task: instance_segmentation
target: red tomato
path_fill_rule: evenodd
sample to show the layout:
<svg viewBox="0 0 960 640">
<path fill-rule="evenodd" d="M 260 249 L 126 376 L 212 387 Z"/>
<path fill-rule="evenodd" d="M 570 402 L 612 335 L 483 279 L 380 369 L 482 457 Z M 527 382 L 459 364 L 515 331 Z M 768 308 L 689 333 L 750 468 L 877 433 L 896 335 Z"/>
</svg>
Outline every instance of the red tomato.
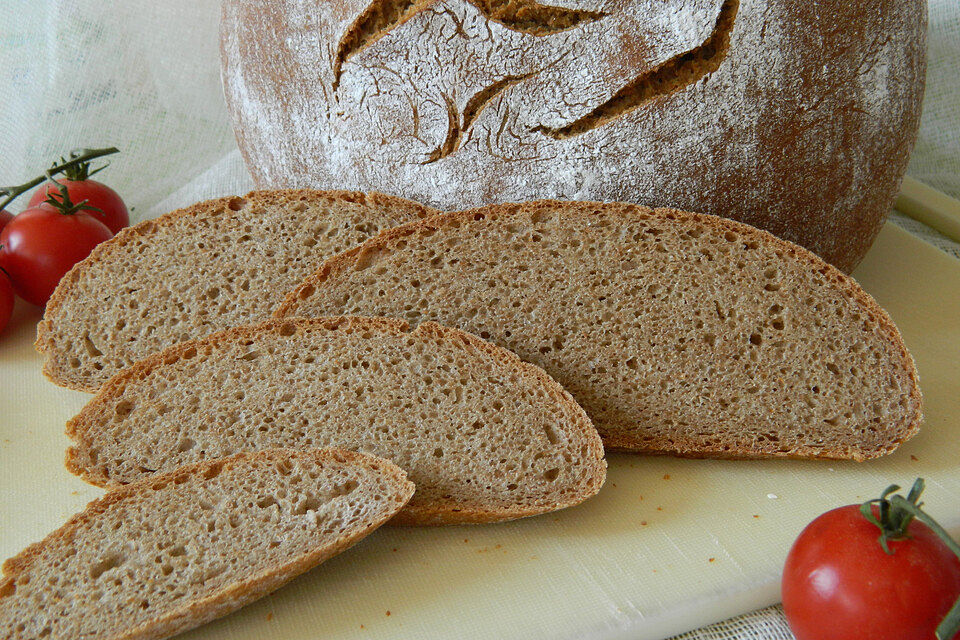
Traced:
<svg viewBox="0 0 960 640">
<path fill-rule="evenodd" d="M 64 214 L 48 204 L 22 211 L 0 233 L 3 266 L 9 275 L 15 290 L 24 300 L 39 306 L 45 305 L 59 281 L 74 264 L 84 259 L 96 245 L 112 237 L 112 233 L 102 222 L 82 212 Z"/>
<path fill-rule="evenodd" d="M 5 272 L 0 269 L 0 332 L 3 331 L 10 319 L 14 305 L 14 291 L 9 279 Z"/>
<path fill-rule="evenodd" d="M 5 209 L 0 211 L 0 231 L 12 220 L 14 216 Z"/>
<path fill-rule="evenodd" d="M 116 192 L 105 184 L 90 179 L 72 180 L 65 178 L 56 179 L 67 188 L 69 198 L 74 204 L 88 199 L 87 204 L 102 211 L 86 211 L 86 213 L 102 221 L 114 235 L 121 229 L 129 225 L 129 214 L 124 202 Z M 47 182 L 35 191 L 28 202 L 28 208 L 36 207 L 47 199 L 51 195 L 59 202 L 62 198 L 57 185 Z"/>
<path fill-rule="evenodd" d="M 960 595 L 960 560 L 926 524 L 913 519 L 908 526 L 906 537 L 887 541 L 891 554 L 886 553 L 879 542 L 881 529 L 861 515 L 859 505 L 848 505 L 828 512 L 815 519 L 800 535 L 789 552 L 782 581 L 782 599 L 787 620 L 797 640 L 934 640 L 935 630 Z M 878 506 L 873 505 L 874 516 L 879 514 Z M 952 640 L 960 639 L 959 632 Z"/>
</svg>

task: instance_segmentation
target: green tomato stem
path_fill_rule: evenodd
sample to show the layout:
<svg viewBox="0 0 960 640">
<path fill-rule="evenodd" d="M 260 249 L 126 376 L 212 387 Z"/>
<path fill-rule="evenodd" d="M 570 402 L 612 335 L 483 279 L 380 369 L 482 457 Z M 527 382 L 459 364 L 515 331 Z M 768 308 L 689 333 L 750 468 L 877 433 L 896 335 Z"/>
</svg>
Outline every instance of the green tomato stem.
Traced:
<svg viewBox="0 0 960 640">
<path fill-rule="evenodd" d="M 960 544 L 953 540 L 946 530 L 921 509 L 922 504 L 919 499 L 925 485 L 922 478 L 918 478 L 906 498 L 899 494 L 889 496 L 901 488 L 896 485 L 890 485 L 882 494 L 880 498 L 868 501 L 861 505 L 860 510 L 863 516 L 882 530 L 878 541 L 886 553 L 893 554 L 888 545 L 888 541 L 907 538 L 907 527 L 914 518 L 921 521 L 937 535 L 950 551 L 960 558 Z M 936 629 L 936 639 L 941 640 L 951 640 L 960 630 L 960 597 Z M 877 504 L 879 517 L 873 516 L 872 505 Z"/>
<path fill-rule="evenodd" d="M 894 495 L 890 501 L 894 509 L 903 509 L 928 526 L 959 559 L 960 557 L 960 544 L 953 540 L 949 533 L 932 518 L 921 509 L 919 504 L 915 504 L 899 495 Z M 960 629 L 960 598 L 958 598 L 947 615 L 937 628 L 936 634 L 937 640 L 950 640 Z"/>
<path fill-rule="evenodd" d="M 0 195 L 5 196 L 0 203 L 0 211 L 22 194 L 41 184 L 52 176 L 66 172 L 71 169 L 96 158 L 118 153 L 119 149 L 112 147 L 98 149 L 88 149 L 84 148 L 71 151 L 70 159 L 54 165 L 42 175 L 22 184 L 8 187 L 0 187 Z"/>
</svg>

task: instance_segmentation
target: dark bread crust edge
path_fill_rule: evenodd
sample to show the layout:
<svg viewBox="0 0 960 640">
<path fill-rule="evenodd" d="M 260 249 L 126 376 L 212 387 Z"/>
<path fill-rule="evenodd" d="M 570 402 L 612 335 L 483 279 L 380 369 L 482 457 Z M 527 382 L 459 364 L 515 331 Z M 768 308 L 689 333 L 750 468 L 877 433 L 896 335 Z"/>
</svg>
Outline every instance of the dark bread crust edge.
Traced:
<svg viewBox="0 0 960 640">
<path fill-rule="evenodd" d="M 918 432 L 922 421 L 922 396 L 915 362 L 904 344 L 901 334 L 888 314 L 855 280 L 810 251 L 765 231 L 734 220 L 711 215 L 625 203 L 571 202 L 552 200 L 539 200 L 522 203 L 506 203 L 440 214 L 384 231 L 359 246 L 332 257 L 288 295 L 273 314 L 278 319 L 296 314 L 300 300 L 307 299 L 326 282 L 379 252 L 391 253 L 404 238 L 423 232 L 434 232 L 453 221 L 469 222 L 487 214 L 522 215 L 539 211 L 560 211 L 567 215 L 590 216 L 597 208 L 624 216 L 643 215 L 664 218 L 681 223 L 699 224 L 721 231 L 733 231 L 745 238 L 754 240 L 774 250 L 781 250 L 799 263 L 817 271 L 842 292 L 857 302 L 878 324 L 877 331 L 888 345 L 892 361 L 909 391 L 909 402 L 914 408 L 913 415 L 906 423 L 893 426 L 890 431 L 897 434 L 883 450 L 867 451 L 852 447 L 828 451 L 800 448 L 790 452 L 758 451 L 742 448 L 727 450 L 702 446 L 695 442 L 684 443 L 679 446 L 664 441 L 651 446 L 621 432 L 614 435 L 601 430 L 605 446 L 610 450 L 698 458 L 764 459 L 768 458 L 821 459 L 847 459 L 861 461 L 890 453 Z"/>
<path fill-rule="evenodd" d="M 569 417 L 567 426 L 588 448 L 588 455 L 584 462 L 585 467 L 594 461 L 590 482 L 568 500 L 541 505 L 492 506 L 480 508 L 453 502 L 407 506 L 391 520 L 391 524 L 408 525 L 435 525 L 496 522 L 536 515 L 576 505 L 597 493 L 605 482 L 606 466 L 602 441 L 587 414 L 564 388 L 539 367 L 523 361 L 513 353 L 467 332 L 430 322 L 422 323 L 412 330 L 406 321 L 389 318 L 350 316 L 311 318 L 272 319 L 258 324 L 227 329 L 202 338 L 181 343 L 151 355 L 117 375 L 103 385 L 91 401 L 73 418 L 67 422 L 66 433 L 76 444 L 67 450 L 65 464 L 67 469 L 87 482 L 101 487 L 110 488 L 124 485 L 84 466 L 78 450 L 88 444 L 86 434 L 100 425 L 99 411 L 105 399 L 120 396 L 128 384 L 139 382 L 156 369 L 179 360 L 188 352 L 201 346 L 214 347 L 270 332 L 279 332 L 289 325 L 305 329 L 318 328 L 333 330 L 343 327 L 352 330 L 373 329 L 392 334 L 431 335 L 441 340 L 460 343 L 476 350 L 542 385 Z"/>
<path fill-rule="evenodd" d="M 46 355 L 42 373 L 53 383 L 74 390 L 94 393 L 100 388 L 65 375 L 53 365 L 53 358 L 47 353 L 56 349 L 53 326 L 62 306 L 74 293 L 75 287 L 88 276 L 91 264 L 111 259 L 137 240 L 148 238 L 159 231 L 186 225 L 197 219 L 217 217 L 242 201 L 250 202 L 254 206 L 275 205 L 284 201 L 323 202 L 343 201 L 373 207 L 389 208 L 399 212 L 411 212 L 411 219 L 430 217 L 440 211 L 411 200 L 376 192 L 300 189 L 253 190 L 244 196 L 226 196 L 197 203 L 123 229 L 112 238 L 96 246 L 87 258 L 79 262 L 61 279 L 46 306 L 43 319 L 38 323 L 36 339 L 34 345 L 37 351 Z"/>
<path fill-rule="evenodd" d="M 254 452 L 244 452 L 223 458 L 188 465 L 123 486 L 88 504 L 83 511 L 72 516 L 66 523 L 39 542 L 31 544 L 18 554 L 3 563 L 0 594 L 13 587 L 18 577 L 38 560 L 44 547 L 52 541 L 72 538 L 83 524 L 95 519 L 113 506 L 138 497 L 144 492 L 192 476 L 202 476 L 209 471 L 244 463 L 273 462 L 299 457 L 311 457 L 319 463 L 332 462 L 362 466 L 389 478 L 401 500 L 396 509 L 388 510 L 379 518 L 349 534 L 342 534 L 332 543 L 234 583 L 209 596 L 185 604 L 161 617 L 109 637 L 104 640 L 144 640 L 150 638 L 165 638 L 208 622 L 227 614 L 274 591 L 292 579 L 351 547 L 390 519 L 414 494 L 414 484 L 408 480 L 404 471 L 391 462 L 375 456 L 334 448 L 306 450 L 271 449 Z"/>
</svg>

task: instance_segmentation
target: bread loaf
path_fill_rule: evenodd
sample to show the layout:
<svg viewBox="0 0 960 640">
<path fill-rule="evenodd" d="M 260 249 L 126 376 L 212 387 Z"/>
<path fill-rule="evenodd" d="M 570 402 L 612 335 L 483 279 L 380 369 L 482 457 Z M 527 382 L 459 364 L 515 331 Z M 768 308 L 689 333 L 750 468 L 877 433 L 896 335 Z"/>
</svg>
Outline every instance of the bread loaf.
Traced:
<svg viewBox="0 0 960 640">
<path fill-rule="evenodd" d="M 297 452 L 278 450 L 242 454 L 189 466 L 121 488 L 91 503 L 56 532 L 4 563 L 0 587 L 0 637 L 8 640 L 96 638 L 100 640 L 141 640 L 166 638 L 227 614 L 279 588 L 284 583 L 355 544 L 399 511 L 415 489 L 398 467 L 382 459 L 346 451 L 329 449 Z"/>
<path fill-rule="evenodd" d="M 398 522 L 413 524 L 484 522 L 527 516 L 576 504 L 599 491 L 605 476 L 602 444 L 590 421 L 569 394 L 543 372 L 506 351 L 460 331 L 425 322 L 412 331 L 402 321 L 358 318 L 277 321 L 231 330 L 169 348 L 117 375 L 68 425 L 68 433 L 76 442 L 68 454 L 68 468 L 93 483 L 108 486 L 139 480 L 152 472 L 238 451 L 277 447 L 303 448 L 335 446 L 359 450 L 389 458 L 406 470 L 418 487 L 414 498 L 398 517 Z"/>
<path fill-rule="evenodd" d="M 329 261 L 289 296 L 276 316 L 309 316 L 342 313 L 394 316 L 414 324 L 430 320 L 472 332 L 543 368 L 568 390 L 592 418 L 608 448 L 686 456 L 872 458 L 891 451 L 917 431 L 921 418 L 921 397 L 914 365 L 891 318 L 854 281 L 807 251 L 754 228 L 717 217 L 630 205 L 544 201 L 444 214 L 391 230 Z"/>
<path fill-rule="evenodd" d="M 38 329 L 37 348 L 47 356 L 43 372 L 57 384 L 92 392 L 113 375 L 154 351 L 187 339 L 199 337 L 221 329 L 266 318 L 276 304 L 278 292 L 288 289 L 314 270 L 327 257 L 351 247 L 384 229 L 436 212 L 412 202 L 375 193 L 304 191 L 257 191 L 244 196 L 207 201 L 134 226 L 101 245 L 64 277 L 48 304 Z"/>
<path fill-rule="evenodd" d="M 316 186 L 385 191 L 449 210 L 494 203 L 545 198 L 639 202 L 651 206 L 668 206 L 735 218 L 807 247 L 846 272 L 852 269 L 869 247 L 896 195 L 917 131 L 925 78 L 926 3 L 922 0 L 798 2 L 794 0 L 566 0 L 541 4 L 534 0 L 344 0 L 340 2 L 224 0 L 221 26 L 222 78 L 239 145 L 255 179 L 260 186 Z"/>
</svg>

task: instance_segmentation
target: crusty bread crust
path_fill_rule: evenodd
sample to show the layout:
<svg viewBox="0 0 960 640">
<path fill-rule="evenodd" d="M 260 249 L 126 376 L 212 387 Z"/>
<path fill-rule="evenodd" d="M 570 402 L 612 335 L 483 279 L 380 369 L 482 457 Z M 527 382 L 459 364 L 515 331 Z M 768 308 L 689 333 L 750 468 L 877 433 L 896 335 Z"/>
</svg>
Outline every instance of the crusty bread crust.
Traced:
<svg viewBox="0 0 960 640">
<path fill-rule="evenodd" d="M 526 0 L 351 0 L 306 4 L 298 0 L 225 0 L 219 41 L 224 92 L 240 150 L 259 186 L 335 186 L 385 190 L 447 210 L 540 198 L 637 202 L 733 217 L 807 247 L 849 273 L 868 249 L 896 198 L 920 121 L 925 76 L 927 4 L 924 0 L 878 0 L 865 12 L 862 3 L 747 0 L 612 0 L 562 5 Z M 286 46 L 290 39 L 317 43 L 310 48 Z"/>
<path fill-rule="evenodd" d="M 573 506 L 596 494 L 603 485 L 606 474 L 603 445 L 589 418 L 569 393 L 540 368 L 523 361 L 513 353 L 469 333 L 430 322 L 422 323 L 413 330 L 405 321 L 388 318 L 352 317 L 328 317 L 315 319 L 297 318 L 274 319 L 260 324 L 224 330 L 201 339 L 181 343 L 154 354 L 115 376 L 103 385 L 95 397 L 66 425 L 66 433 L 76 444 L 67 450 L 65 464 L 68 470 L 94 485 L 110 488 L 121 485 L 100 467 L 91 467 L 85 452 L 91 445 L 96 431 L 109 421 L 107 413 L 126 388 L 148 378 L 153 372 L 204 350 L 234 344 L 268 334 L 317 329 L 355 331 L 375 330 L 387 334 L 429 338 L 478 351 L 500 364 L 547 390 L 551 401 L 557 404 L 561 413 L 570 417 L 565 426 L 583 449 L 588 481 L 552 501 L 533 504 L 493 505 L 476 505 L 457 503 L 455 497 L 408 504 L 390 523 L 406 525 L 433 525 L 494 522 L 525 517 Z"/>
<path fill-rule="evenodd" d="M 787 451 L 778 451 L 773 448 L 756 449 L 743 446 L 724 447 L 707 445 L 694 438 L 677 438 L 642 441 L 628 430 L 611 430 L 597 424 L 606 447 L 610 450 L 700 458 L 812 458 L 865 460 L 889 453 L 918 432 L 922 419 L 922 396 L 915 364 L 891 318 L 856 281 L 808 250 L 779 238 L 770 233 L 730 219 L 666 208 L 655 209 L 627 203 L 569 202 L 542 200 L 523 203 L 511 203 L 440 214 L 385 231 L 359 246 L 331 258 L 288 295 L 273 315 L 278 318 L 300 315 L 311 316 L 310 298 L 325 287 L 381 254 L 386 255 L 403 250 L 406 238 L 433 234 L 450 225 L 463 225 L 495 215 L 502 219 L 536 216 L 538 212 L 560 211 L 566 216 L 588 218 L 599 210 L 628 219 L 643 216 L 667 219 L 678 225 L 699 225 L 719 231 L 736 233 L 747 242 L 755 242 L 773 252 L 780 252 L 818 274 L 863 308 L 866 316 L 877 323 L 877 333 L 881 335 L 891 355 L 891 367 L 901 373 L 910 396 L 904 400 L 910 412 L 902 424 L 889 426 L 896 434 L 879 450 L 864 450 L 852 445 L 825 450 L 801 447 Z"/>
<path fill-rule="evenodd" d="M 58 357 L 57 327 L 59 323 L 66 321 L 64 307 L 79 294 L 79 284 L 90 278 L 91 266 L 106 264 L 123 257 L 132 246 L 168 230 L 187 235 L 199 220 L 213 218 L 231 213 L 242 207 L 291 206 L 305 204 L 330 204 L 339 202 L 357 204 L 374 211 L 388 211 L 400 221 L 404 222 L 436 214 L 437 210 L 412 201 L 375 192 L 367 193 L 353 191 L 297 189 L 255 190 L 242 197 L 230 196 L 201 202 L 121 230 L 115 237 L 95 247 L 88 257 L 75 265 L 61 280 L 46 306 L 44 317 L 38 325 L 35 348 L 46 356 L 42 373 L 56 384 L 80 391 L 95 392 L 105 379 L 79 375 L 65 366 Z M 124 345 L 110 345 L 114 348 L 123 349 Z M 170 260 L 182 259 L 171 254 Z M 159 281 L 164 275 L 155 274 Z M 261 292 L 266 296 L 275 292 Z M 210 238 L 212 244 L 217 238 Z"/>
<path fill-rule="evenodd" d="M 274 591 L 290 580 L 354 545 L 384 523 L 413 496 L 414 486 L 403 471 L 391 462 L 369 455 L 338 449 L 324 449 L 295 451 L 279 449 L 239 453 L 229 457 L 185 466 L 170 472 L 156 475 L 139 482 L 123 486 L 88 504 L 86 508 L 40 542 L 32 544 L 2 564 L 3 576 L 0 580 L 0 598 L 15 588 L 18 579 L 29 571 L 42 555 L 45 548 L 60 541 L 68 541 L 80 533 L 85 524 L 128 502 L 135 501 L 144 493 L 176 486 L 188 478 L 206 478 L 208 474 L 240 465 L 277 465 L 294 458 L 310 458 L 322 465 L 329 464 L 359 466 L 386 479 L 396 493 L 382 498 L 386 502 L 396 501 L 377 518 L 340 534 L 334 541 L 255 575 L 250 575 L 208 596 L 188 602 L 149 621 L 132 628 L 113 630 L 99 637 L 105 640 L 155 640 L 172 636 L 225 615 Z"/>
</svg>

